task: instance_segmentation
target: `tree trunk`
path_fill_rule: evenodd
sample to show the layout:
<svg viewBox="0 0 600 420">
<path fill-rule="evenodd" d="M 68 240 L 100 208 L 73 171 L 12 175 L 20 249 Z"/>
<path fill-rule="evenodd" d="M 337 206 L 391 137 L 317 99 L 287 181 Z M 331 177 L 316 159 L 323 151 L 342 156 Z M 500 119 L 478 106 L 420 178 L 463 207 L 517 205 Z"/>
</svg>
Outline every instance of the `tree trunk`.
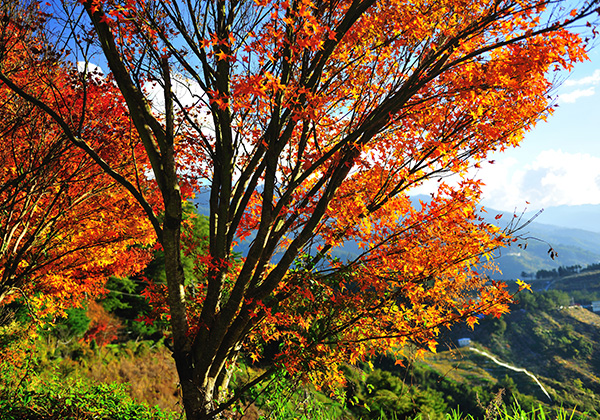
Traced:
<svg viewBox="0 0 600 420">
<path fill-rule="evenodd" d="M 218 378 L 212 377 L 208 377 L 201 385 L 194 380 L 194 365 L 189 363 L 189 357 L 181 363 L 177 363 L 177 370 L 179 375 L 182 393 L 182 400 L 187 420 L 206 420 L 216 418 L 211 413 L 215 410 L 218 396 L 219 383 Z"/>
<path fill-rule="evenodd" d="M 212 408 L 212 392 L 197 381 L 196 364 L 193 359 L 190 342 L 188 336 L 188 327 L 185 303 L 184 285 L 185 281 L 180 255 L 180 229 L 181 219 L 177 220 L 166 217 L 163 233 L 163 246 L 165 253 L 165 267 L 168 289 L 168 299 L 170 311 L 173 342 L 173 353 L 180 382 L 183 404 L 187 420 L 197 420 L 209 418 L 207 414 Z"/>
</svg>

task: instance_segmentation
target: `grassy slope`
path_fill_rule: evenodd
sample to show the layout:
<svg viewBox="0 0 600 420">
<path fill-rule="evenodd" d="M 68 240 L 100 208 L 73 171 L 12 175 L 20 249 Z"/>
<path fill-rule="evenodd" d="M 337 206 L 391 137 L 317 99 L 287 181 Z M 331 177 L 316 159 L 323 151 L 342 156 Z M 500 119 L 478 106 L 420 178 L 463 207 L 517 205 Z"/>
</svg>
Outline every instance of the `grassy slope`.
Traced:
<svg viewBox="0 0 600 420">
<path fill-rule="evenodd" d="M 576 291 L 580 291 L 584 292 L 590 296 L 593 294 L 600 294 L 600 271 L 596 270 L 597 271 L 587 271 L 559 278 L 552 282 L 551 288 L 564 291 L 571 293 Z"/>
<path fill-rule="evenodd" d="M 500 359 L 517 367 L 525 368 L 539 379 L 551 395 L 554 401 L 550 404 L 534 381 L 526 375 L 499 367 L 486 358 L 466 349 L 458 349 L 448 350 L 427 359 L 427 363 L 443 376 L 456 381 L 468 381 L 474 384 L 492 381 L 497 381 L 507 375 L 514 381 L 519 391 L 550 405 L 562 405 L 587 411 L 596 410 L 600 405 L 600 316 L 580 307 L 566 307 L 561 309 L 557 308 L 548 311 L 517 309 L 500 320 L 485 320 L 472 331 L 464 329 L 454 331 L 446 336 L 447 343 L 456 343 L 459 337 L 471 337 L 474 341 L 474 345 L 494 354 Z"/>
</svg>

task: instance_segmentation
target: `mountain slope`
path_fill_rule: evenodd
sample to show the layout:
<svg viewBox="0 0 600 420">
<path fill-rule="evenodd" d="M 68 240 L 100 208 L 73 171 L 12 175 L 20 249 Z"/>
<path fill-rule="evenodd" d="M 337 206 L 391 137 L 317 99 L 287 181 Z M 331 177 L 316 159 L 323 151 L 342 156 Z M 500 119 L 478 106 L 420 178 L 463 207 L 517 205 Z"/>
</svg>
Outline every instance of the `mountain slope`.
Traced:
<svg viewBox="0 0 600 420">
<path fill-rule="evenodd" d="M 507 375 L 515 385 L 516 390 L 546 405 L 555 407 L 561 405 L 581 411 L 587 411 L 591 418 L 600 418 L 598 411 L 600 404 L 600 316 L 580 307 L 571 307 L 560 305 L 569 301 L 568 295 L 558 292 L 524 295 L 520 304 L 513 308 L 512 312 L 499 319 L 485 319 L 472 330 L 465 328 L 454 329 L 446 334 L 444 338 L 448 351 L 431 356 L 430 366 L 434 366 L 442 376 L 448 373 L 443 370 L 459 363 L 465 373 L 458 375 L 453 371 L 454 380 L 478 383 L 491 375 L 493 381 L 499 381 Z M 548 400 L 538 384 L 528 375 L 498 365 L 478 353 L 464 348 L 456 349 L 458 338 L 470 337 L 477 347 L 494 355 L 498 360 L 519 368 L 524 368 L 538 379 L 553 400 Z"/>
<path fill-rule="evenodd" d="M 546 208 L 539 217 L 538 221 L 545 224 L 578 229 L 600 233 L 600 225 L 599 221 L 600 209 L 600 205 L 564 205 Z M 530 217 L 536 212 L 527 212 L 526 216 Z"/>
<path fill-rule="evenodd" d="M 567 227 L 538 223 L 538 220 L 560 220 L 562 224 L 573 226 L 578 224 L 586 227 L 595 226 L 591 217 L 581 215 L 586 214 L 600 214 L 600 206 L 561 206 L 558 210 L 548 209 L 517 233 L 523 239 L 509 247 L 498 251 L 496 260 L 501 272 L 489 273 L 490 277 L 503 280 L 509 280 L 523 277 L 521 272 L 534 273 L 541 269 L 556 269 L 560 266 L 567 266 L 578 265 L 585 266 L 600 262 L 600 233 Z M 486 208 L 488 222 L 496 224 L 502 228 L 511 223 L 515 218 L 513 214 Z M 334 256 L 343 259 L 353 259 L 360 253 L 356 244 L 349 241 L 344 247 L 333 251 Z M 209 215 L 208 199 L 210 195 L 206 192 L 198 193 L 194 202 L 200 213 Z M 411 198 L 415 206 L 419 207 L 419 200 L 427 202 L 431 197 L 419 195 Z M 249 238 L 236 249 L 243 255 L 247 250 L 252 238 Z M 536 214 L 526 213 L 519 219 L 522 226 Z M 555 259 L 550 258 L 549 251 L 551 247 L 556 255 Z M 499 219 L 494 218 L 499 214 L 503 216 Z M 581 222 L 576 222 L 581 216 Z M 553 216 L 546 219 L 546 215 Z"/>
<path fill-rule="evenodd" d="M 577 265 L 586 266 L 600 261 L 600 233 L 561 227 L 533 222 L 516 233 L 522 238 L 510 247 L 503 249 L 498 252 L 496 261 L 503 274 L 492 276 L 499 279 L 512 279 L 521 278 L 521 272 L 535 272 L 541 269 L 556 269 L 560 266 L 568 266 Z M 551 258 L 550 251 L 551 249 L 555 258 Z"/>
</svg>

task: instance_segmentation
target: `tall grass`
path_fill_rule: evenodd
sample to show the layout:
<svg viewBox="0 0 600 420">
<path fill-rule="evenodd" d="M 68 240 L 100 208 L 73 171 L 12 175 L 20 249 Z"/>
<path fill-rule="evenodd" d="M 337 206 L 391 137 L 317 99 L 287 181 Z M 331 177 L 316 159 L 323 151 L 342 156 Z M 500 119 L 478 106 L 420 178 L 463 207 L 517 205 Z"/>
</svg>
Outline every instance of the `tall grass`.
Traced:
<svg viewBox="0 0 600 420">
<path fill-rule="evenodd" d="M 570 410 L 565 408 L 553 409 L 540 405 L 529 410 L 522 408 L 516 400 L 511 404 L 506 405 L 503 401 L 504 389 L 499 390 L 486 407 L 481 407 L 485 413 L 482 417 L 463 412 L 460 408 L 451 409 L 449 413 L 433 415 L 423 414 L 412 415 L 380 412 L 374 413 L 367 406 L 360 406 L 370 412 L 365 418 L 357 414 L 352 402 L 345 399 L 342 393 L 331 399 L 313 388 L 299 384 L 293 385 L 289 378 L 281 377 L 275 377 L 271 382 L 258 388 L 250 399 L 248 406 L 252 404 L 253 408 L 258 407 L 258 411 L 247 417 L 242 417 L 244 413 L 244 406 L 239 408 L 232 418 L 267 420 L 435 420 L 576 420 L 591 420 L 592 418 L 575 410 Z M 359 412 L 365 413 L 364 409 Z M 478 399 L 477 404 L 481 404 Z"/>
<path fill-rule="evenodd" d="M 523 410 L 518 404 L 514 404 L 511 411 L 505 406 L 501 408 L 494 417 L 488 417 L 487 414 L 483 420 L 572 420 L 579 419 L 574 410 L 570 411 L 562 408 L 552 415 L 545 412 L 542 406 L 535 408 L 530 411 Z M 468 414 L 466 415 L 462 413 L 458 409 L 446 414 L 446 420 L 479 420 Z M 428 420 L 419 415 L 412 420 Z"/>
<path fill-rule="evenodd" d="M 159 399 L 151 406 L 140 401 L 132 391 L 143 388 L 170 396 L 175 402 L 179 399 L 172 394 L 176 388 L 165 381 L 166 372 L 162 370 L 160 380 L 154 381 L 163 387 L 151 384 L 147 379 L 149 367 L 163 368 L 162 360 L 167 357 L 166 352 L 153 352 L 141 344 L 131 342 L 130 346 L 106 346 L 102 348 L 87 345 L 74 340 L 59 346 L 53 336 L 29 334 L 14 323 L 0 327 L 0 420 L 96 420 L 100 419 L 123 420 L 175 420 L 180 418 L 179 412 L 163 409 L 158 406 Z M 128 347 L 135 346 L 136 354 Z"/>
</svg>

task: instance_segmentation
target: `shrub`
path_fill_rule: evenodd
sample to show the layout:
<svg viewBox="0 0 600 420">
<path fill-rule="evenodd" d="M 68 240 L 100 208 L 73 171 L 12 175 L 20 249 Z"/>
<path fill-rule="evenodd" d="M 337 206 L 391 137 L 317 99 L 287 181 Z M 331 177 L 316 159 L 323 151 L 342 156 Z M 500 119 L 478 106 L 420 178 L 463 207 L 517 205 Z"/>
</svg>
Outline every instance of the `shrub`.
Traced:
<svg viewBox="0 0 600 420">
<path fill-rule="evenodd" d="M 86 420 L 97 419 L 128 420 L 132 419 L 147 420 L 174 419 L 179 417 L 174 414 L 163 412 L 155 408 L 150 408 L 146 405 L 137 403 L 128 396 L 124 384 L 99 384 L 90 386 L 83 381 L 79 381 L 65 386 L 61 381 L 57 380 L 45 384 L 43 388 L 28 389 L 27 387 L 20 386 L 12 391 L 6 389 L 0 390 L 0 420 L 9 420 L 32 419 L 40 420 L 61 419 Z"/>
</svg>

